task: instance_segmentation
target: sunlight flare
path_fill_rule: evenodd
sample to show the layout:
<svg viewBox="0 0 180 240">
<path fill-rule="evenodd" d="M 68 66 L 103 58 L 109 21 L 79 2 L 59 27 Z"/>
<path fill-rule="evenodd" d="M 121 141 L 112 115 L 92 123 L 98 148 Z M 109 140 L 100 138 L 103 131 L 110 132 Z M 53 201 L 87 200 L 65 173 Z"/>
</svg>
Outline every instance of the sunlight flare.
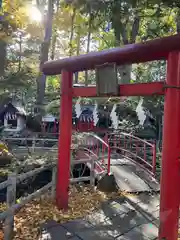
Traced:
<svg viewBox="0 0 180 240">
<path fill-rule="evenodd" d="M 37 7 L 33 6 L 30 8 L 29 15 L 32 21 L 41 22 L 42 20 L 42 15 L 40 11 L 39 11 Z"/>
</svg>

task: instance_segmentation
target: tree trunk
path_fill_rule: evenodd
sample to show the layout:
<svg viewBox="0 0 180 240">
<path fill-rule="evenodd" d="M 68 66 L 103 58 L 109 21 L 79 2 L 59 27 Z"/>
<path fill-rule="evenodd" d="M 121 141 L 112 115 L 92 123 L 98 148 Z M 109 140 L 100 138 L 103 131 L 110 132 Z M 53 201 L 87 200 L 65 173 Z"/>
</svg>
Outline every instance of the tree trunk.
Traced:
<svg viewBox="0 0 180 240">
<path fill-rule="evenodd" d="M 86 53 L 89 53 L 90 49 L 91 34 L 92 23 L 93 19 L 93 14 L 90 13 L 88 24 L 88 29 L 87 44 L 87 48 Z M 88 86 L 88 71 L 85 71 L 85 86 Z"/>
<path fill-rule="evenodd" d="M 180 9 L 178 9 L 176 19 L 176 23 L 177 33 L 180 33 Z"/>
<path fill-rule="evenodd" d="M 80 26 L 78 26 L 77 33 L 77 50 L 76 55 L 78 56 L 80 52 L 80 38 L 81 40 L 80 33 Z M 79 76 L 77 71 L 76 73 L 75 71 L 75 83 L 78 84 L 78 76 Z"/>
<path fill-rule="evenodd" d="M 126 26 L 124 26 L 119 20 L 118 22 L 114 24 L 115 44 L 116 47 L 120 47 L 121 39 L 122 37 L 123 45 L 129 44 L 128 43 L 128 41 L 126 31 Z M 130 65 L 120 65 L 122 66 L 118 66 L 117 69 L 119 74 L 118 78 L 118 82 L 121 84 L 129 83 L 131 78 L 131 76 L 132 66 Z"/>
<path fill-rule="evenodd" d="M 45 63 L 44 62 L 48 60 L 48 56 L 52 34 L 52 27 L 53 9 L 53 0 L 48 0 L 48 8 L 47 15 L 45 21 L 45 35 L 43 43 L 41 45 L 40 64 L 40 68 L 41 70 L 41 66 Z M 46 76 L 40 72 L 40 73 L 37 79 L 37 102 L 36 111 L 34 111 L 40 115 L 40 117 L 41 117 L 43 113 L 43 108 L 45 92 L 46 82 Z"/>
<path fill-rule="evenodd" d="M 51 60 L 54 60 L 56 49 L 57 34 L 57 30 L 55 27 L 54 32 L 52 37 L 52 41 L 51 54 Z"/>
<path fill-rule="evenodd" d="M 52 35 L 52 42 L 51 46 L 52 44 L 51 49 L 51 60 L 54 60 L 55 56 L 56 48 L 57 34 L 57 27 L 55 24 L 54 29 L 54 31 Z M 59 7 L 60 3 L 59 0 L 57 0 L 56 3 L 56 7 L 57 11 L 56 9 L 56 15 L 59 11 Z"/>
<path fill-rule="evenodd" d="M 123 44 L 127 44 L 128 42 L 126 31 L 126 26 L 123 25 L 121 21 L 121 17 L 120 13 L 121 5 L 120 7 L 118 3 L 118 6 L 113 7 L 112 26 L 114 30 L 115 42 L 115 47 L 120 47 L 121 43 L 121 39 L 122 37 Z M 120 84 L 125 83 L 129 83 L 130 79 L 131 69 L 127 66 L 123 65 L 121 66 L 117 66 L 117 70 L 119 74 L 118 75 L 118 81 Z"/>
<path fill-rule="evenodd" d="M 121 65 L 123 66 L 118 66 L 118 71 L 120 75 L 119 82 L 119 83 L 124 84 L 130 83 L 131 78 L 132 66 L 133 65 Z"/>
<path fill-rule="evenodd" d="M 136 39 L 139 29 L 139 24 L 140 20 L 138 16 L 135 16 L 134 21 L 132 25 L 132 29 L 130 35 L 130 39 L 128 39 L 127 28 L 128 20 L 126 24 L 122 22 L 121 15 L 121 3 L 117 3 L 112 10 L 112 25 L 114 30 L 115 40 L 115 46 L 120 48 L 121 40 L 122 39 L 123 46 L 124 45 L 135 43 Z M 123 84 L 130 83 L 131 78 L 132 66 L 133 65 L 121 65 L 123 66 L 118 66 L 119 80 L 119 83 Z"/>
<path fill-rule="evenodd" d="M 139 30 L 139 26 L 140 20 L 138 16 L 135 16 L 130 36 L 130 38 L 129 40 L 127 34 L 126 30 L 126 26 L 122 24 L 120 26 L 122 27 L 120 28 L 121 32 L 122 40 L 124 45 L 131 44 L 135 43 L 136 42 L 136 38 L 138 34 Z M 132 65 L 122 65 L 124 66 L 120 66 L 119 70 L 120 74 L 120 83 L 127 84 L 125 83 L 130 83 L 131 79 L 132 67 Z"/>
<path fill-rule="evenodd" d="M 19 42 L 19 53 L 18 66 L 18 71 L 22 70 L 21 69 L 22 59 L 22 36 L 20 33 Z"/>
<path fill-rule="evenodd" d="M 4 74 L 6 66 L 6 55 L 7 51 L 6 53 L 7 48 L 7 44 L 4 40 L 0 40 L 0 77 L 4 76 Z"/>
<path fill-rule="evenodd" d="M 74 35 L 74 24 L 76 12 L 76 10 L 77 9 L 73 8 L 73 12 L 71 20 L 71 29 L 70 33 L 69 46 L 69 56 L 71 57 L 73 53 L 73 49 L 72 42 Z"/>
</svg>

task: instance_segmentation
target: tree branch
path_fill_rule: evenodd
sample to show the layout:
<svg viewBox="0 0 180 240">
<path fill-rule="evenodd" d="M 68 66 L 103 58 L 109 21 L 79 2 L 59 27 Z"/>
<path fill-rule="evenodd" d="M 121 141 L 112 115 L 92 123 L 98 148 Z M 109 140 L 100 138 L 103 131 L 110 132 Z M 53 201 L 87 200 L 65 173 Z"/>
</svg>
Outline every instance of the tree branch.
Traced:
<svg viewBox="0 0 180 240">
<path fill-rule="evenodd" d="M 140 18 L 137 16 L 136 16 L 133 23 L 132 28 L 130 39 L 130 43 L 135 43 L 137 35 L 138 35 L 140 23 Z"/>
<path fill-rule="evenodd" d="M 122 36 L 123 44 L 126 45 L 128 44 L 128 38 L 126 29 L 126 25 L 125 25 L 121 22 L 119 27 L 121 36 Z"/>
</svg>

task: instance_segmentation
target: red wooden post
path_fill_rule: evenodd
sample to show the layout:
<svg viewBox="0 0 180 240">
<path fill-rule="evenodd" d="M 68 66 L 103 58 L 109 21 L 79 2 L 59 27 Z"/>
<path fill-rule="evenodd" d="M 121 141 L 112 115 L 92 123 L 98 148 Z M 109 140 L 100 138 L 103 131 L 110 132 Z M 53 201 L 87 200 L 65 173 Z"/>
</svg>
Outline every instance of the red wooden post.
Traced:
<svg viewBox="0 0 180 240">
<path fill-rule="evenodd" d="M 119 134 L 118 137 L 117 147 L 120 148 L 121 146 L 121 134 Z"/>
<path fill-rule="evenodd" d="M 130 149 L 132 149 L 132 136 L 130 136 Z"/>
<path fill-rule="evenodd" d="M 71 155 L 70 151 L 71 145 L 72 123 L 72 88 L 73 74 L 70 72 L 62 71 L 61 95 L 60 116 L 59 133 L 58 154 L 58 161 L 57 178 L 56 195 L 56 199 L 57 207 L 62 209 L 67 209 L 68 207 L 68 189 L 69 185 L 70 169 L 70 159 Z"/>
<path fill-rule="evenodd" d="M 144 141 L 144 161 L 146 161 L 147 154 L 146 153 L 146 143 Z"/>
<path fill-rule="evenodd" d="M 156 174 L 156 142 L 154 142 L 152 149 L 153 154 L 152 161 L 152 170 L 153 174 Z"/>
<path fill-rule="evenodd" d="M 180 52 L 171 52 L 168 57 L 167 76 L 167 89 L 165 97 L 164 120 L 163 138 L 162 161 L 161 188 L 160 207 L 160 222 L 159 239 L 176 240 L 178 239 L 178 223 L 179 209 L 180 175 L 180 163 L 179 159 L 180 155 L 180 88 L 180 69 Z"/>
<path fill-rule="evenodd" d="M 105 147 L 104 143 L 101 143 L 102 147 L 101 151 L 100 152 L 102 151 L 102 162 L 104 165 L 105 160 L 104 162 L 105 149 Z"/>
<path fill-rule="evenodd" d="M 136 151 L 135 149 L 136 153 L 136 157 L 138 154 L 138 146 L 137 141 L 139 140 L 135 139 L 135 147 Z"/>
<path fill-rule="evenodd" d="M 99 158 L 100 150 L 100 143 L 101 142 L 97 141 L 97 146 L 96 153 Z"/>
<path fill-rule="evenodd" d="M 110 174 L 111 168 L 111 149 L 108 145 L 108 159 L 107 170 L 108 176 Z"/>
</svg>

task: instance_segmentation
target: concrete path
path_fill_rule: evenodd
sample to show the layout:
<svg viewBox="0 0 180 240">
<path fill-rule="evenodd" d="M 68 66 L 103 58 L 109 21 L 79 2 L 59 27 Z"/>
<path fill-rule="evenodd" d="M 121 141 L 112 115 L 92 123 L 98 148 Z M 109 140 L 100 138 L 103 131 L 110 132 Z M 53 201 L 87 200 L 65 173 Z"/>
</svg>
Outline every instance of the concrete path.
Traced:
<svg viewBox="0 0 180 240">
<path fill-rule="evenodd" d="M 156 240 L 158 233 L 159 200 L 159 195 L 157 191 L 159 191 L 159 183 L 149 174 L 135 163 L 125 158 L 118 158 L 117 156 L 113 156 L 111 160 L 111 170 L 115 176 L 120 190 L 128 192 L 138 192 L 140 193 L 135 195 L 120 196 L 119 198 L 106 202 L 101 205 L 101 209 L 83 219 L 79 219 L 62 224 L 59 224 L 54 221 L 48 222 L 42 226 L 42 237 L 38 240 L 69 240 L 132 240 Z M 150 194 L 150 192 L 154 192 L 154 194 Z"/>
<path fill-rule="evenodd" d="M 150 195 L 143 193 L 142 194 L 135 196 L 120 197 L 116 199 L 103 203 L 100 210 L 86 217 L 86 218 L 68 222 L 63 224 L 59 224 L 54 221 L 48 222 L 42 226 L 42 233 L 39 239 L 40 240 L 97 240 L 154 240 L 157 238 L 158 230 L 159 200 L 159 195 Z"/>
<path fill-rule="evenodd" d="M 128 159 L 120 157 L 118 159 L 118 155 L 114 156 L 111 160 L 111 169 L 112 173 L 114 173 L 117 183 L 121 191 L 132 192 L 142 192 L 159 191 L 160 189 L 160 185 L 158 181 L 150 174 L 149 174 L 147 170 L 140 167 L 137 163 L 133 162 Z"/>
<path fill-rule="evenodd" d="M 61 224 L 54 221 L 48 222 L 42 226 L 41 237 L 37 240 L 153 240 L 157 239 L 158 232 L 159 201 L 159 184 L 150 174 L 133 162 L 127 159 L 114 156 L 111 162 L 111 170 L 115 176 L 119 187 L 121 191 L 132 192 L 139 192 L 139 194 L 133 195 L 121 196 L 116 199 L 107 201 L 101 205 L 101 209 L 89 215 L 83 219 L 79 219 Z"/>
</svg>

